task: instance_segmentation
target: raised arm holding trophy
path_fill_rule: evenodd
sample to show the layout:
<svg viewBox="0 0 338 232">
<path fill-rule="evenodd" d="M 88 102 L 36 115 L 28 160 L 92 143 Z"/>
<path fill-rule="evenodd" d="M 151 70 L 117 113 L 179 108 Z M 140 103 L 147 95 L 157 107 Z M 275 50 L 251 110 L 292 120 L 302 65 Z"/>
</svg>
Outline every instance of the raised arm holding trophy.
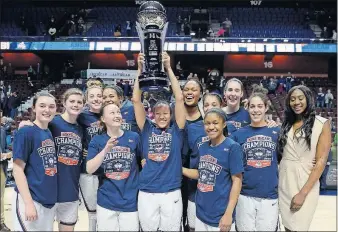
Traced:
<svg viewBox="0 0 338 232">
<path fill-rule="evenodd" d="M 164 43 L 168 25 L 165 8 L 159 2 L 155 1 L 147 1 L 140 6 L 139 11 L 137 17 L 136 28 L 140 39 L 141 47 L 141 53 L 143 53 L 145 57 L 142 73 L 139 77 L 139 82 L 140 88 L 144 91 L 158 91 L 168 86 L 168 78 L 165 72 L 163 67 L 161 55 L 163 51 Z"/>
</svg>

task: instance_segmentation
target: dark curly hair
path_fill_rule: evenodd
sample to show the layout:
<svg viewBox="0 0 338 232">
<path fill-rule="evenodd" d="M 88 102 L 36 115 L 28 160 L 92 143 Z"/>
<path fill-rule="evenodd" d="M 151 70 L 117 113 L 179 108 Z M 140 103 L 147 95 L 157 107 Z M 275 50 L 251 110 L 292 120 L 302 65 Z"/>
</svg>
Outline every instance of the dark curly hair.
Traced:
<svg viewBox="0 0 338 232">
<path fill-rule="evenodd" d="M 311 146 L 311 139 L 312 129 L 314 124 L 315 118 L 315 104 L 313 95 L 311 90 L 307 87 L 302 85 L 298 85 L 290 89 L 286 98 L 285 102 L 284 121 L 281 128 L 278 140 L 278 151 L 279 159 L 281 161 L 284 148 L 287 142 L 287 135 L 290 130 L 297 119 L 297 116 L 290 106 L 290 101 L 291 95 L 295 90 L 299 90 L 303 92 L 306 98 L 307 106 L 302 115 L 303 125 L 295 132 L 301 131 L 302 134 L 305 133 L 305 138 L 307 145 L 310 150 Z"/>
</svg>

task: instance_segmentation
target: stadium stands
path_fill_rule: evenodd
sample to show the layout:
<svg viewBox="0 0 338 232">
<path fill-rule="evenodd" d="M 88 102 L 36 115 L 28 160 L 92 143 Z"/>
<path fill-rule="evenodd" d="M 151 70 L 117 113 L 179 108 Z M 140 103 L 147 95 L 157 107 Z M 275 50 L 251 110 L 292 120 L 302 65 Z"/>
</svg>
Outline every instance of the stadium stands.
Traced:
<svg viewBox="0 0 338 232">
<path fill-rule="evenodd" d="M 216 21 L 220 24 L 227 18 L 231 19 L 233 25 L 230 37 L 277 38 L 313 38 L 316 36 L 305 20 L 305 13 L 309 10 L 305 8 L 296 9 L 292 8 L 248 8 L 234 7 L 228 8 L 222 7 L 220 8 L 208 8 L 212 21 Z M 73 7 L 34 7 L 24 8 L 7 8 L 2 15 L 3 22 L 0 27 L 0 36 L 24 36 L 26 35 L 19 27 L 13 15 L 17 15 L 17 17 L 24 15 L 26 20 L 30 22 L 35 29 L 37 37 L 44 35 L 45 29 L 45 24 L 52 15 L 59 21 L 64 15 L 73 13 L 79 10 Z M 88 11 L 87 17 L 93 20 L 88 27 L 86 32 L 86 36 L 101 37 L 113 37 L 116 25 L 121 25 L 122 32 L 122 36 L 126 36 L 126 21 L 129 20 L 135 23 L 137 15 L 137 7 L 96 7 Z M 183 18 L 187 17 L 192 11 L 193 7 L 167 7 L 167 14 L 169 25 L 167 36 L 176 36 L 176 22 L 179 15 Z M 132 36 L 138 36 L 134 26 L 132 32 Z M 45 39 L 42 36 L 41 40 Z"/>
</svg>

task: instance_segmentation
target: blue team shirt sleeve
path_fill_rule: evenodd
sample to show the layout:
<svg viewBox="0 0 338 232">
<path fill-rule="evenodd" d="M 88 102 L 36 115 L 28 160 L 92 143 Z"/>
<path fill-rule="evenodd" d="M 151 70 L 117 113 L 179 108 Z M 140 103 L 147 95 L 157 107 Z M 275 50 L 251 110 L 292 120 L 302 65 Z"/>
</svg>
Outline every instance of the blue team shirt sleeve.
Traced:
<svg viewBox="0 0 338 232">
<path fill-rule="evenodd" d="M 29 133 L 28 134 L 30 128 L 26 127 L 19 129 L 14 138 L 13 147 L 13 160 L 19 159 L 27 163 L 27 162 L 32 151 L 31 150 L 31 142 L 30 138 Z"/>
<path fill-rule="evenodd" d="M 230 149 L 229 162 L 229 168 L 231 175 L 234 175 L 239 174 L 244 172 L 243 161 L 243 152 L 241 146 L 237 143 L 236 143 L 232 145 Z"/>
<path fill-rule="evenodd" d="M 92 159 L 96 157 L 103 149 L 100 149 L 99 146 L 98 136 L 94 136 L 90 143 L 89 142 L 88 149 L 88 154 L 86 158 L 86 162 L 87 162 Z M 93 174 L 95 175 L 103 173 L 103 168 L 102 170 L 101 165 Z"/>
</svg>

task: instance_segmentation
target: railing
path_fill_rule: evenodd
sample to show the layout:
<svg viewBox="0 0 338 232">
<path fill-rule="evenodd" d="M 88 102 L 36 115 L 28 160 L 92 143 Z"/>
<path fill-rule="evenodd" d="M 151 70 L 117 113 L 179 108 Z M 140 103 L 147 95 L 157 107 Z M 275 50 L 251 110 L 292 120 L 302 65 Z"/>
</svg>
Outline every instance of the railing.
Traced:
<svg viewBox="0 0 338 232">
<path fill-rule="evenodd" d="M 332 39 L 312 38 L 266 38 L 244 37 L 210 37 L 202 39 L 193 38 L 189 36 L 184 37 L 166 37 L 166 42 L 225 42 L 232 43 L 230 42 L 241 43 L 259 42 L 262 43 L 308 43 L 337 43 L 337 41 Z M 119 42 L 124 41 L 128 42 L 139 41 L 139 37 L 96 37 L 74 36 L 70 36 L 66 37 L 59 37 L 54 41 L 65 42 L 70 42 L 74 41 L 78 42 L 85 41 L 83 42 L 94 41 L 114 41 Z M 12 42 L 23 42 L 27 41 L 31 42 L 36 41 L 50 41 L 49 36 L 0 36 L 0 41 Z"/>
</svg>

